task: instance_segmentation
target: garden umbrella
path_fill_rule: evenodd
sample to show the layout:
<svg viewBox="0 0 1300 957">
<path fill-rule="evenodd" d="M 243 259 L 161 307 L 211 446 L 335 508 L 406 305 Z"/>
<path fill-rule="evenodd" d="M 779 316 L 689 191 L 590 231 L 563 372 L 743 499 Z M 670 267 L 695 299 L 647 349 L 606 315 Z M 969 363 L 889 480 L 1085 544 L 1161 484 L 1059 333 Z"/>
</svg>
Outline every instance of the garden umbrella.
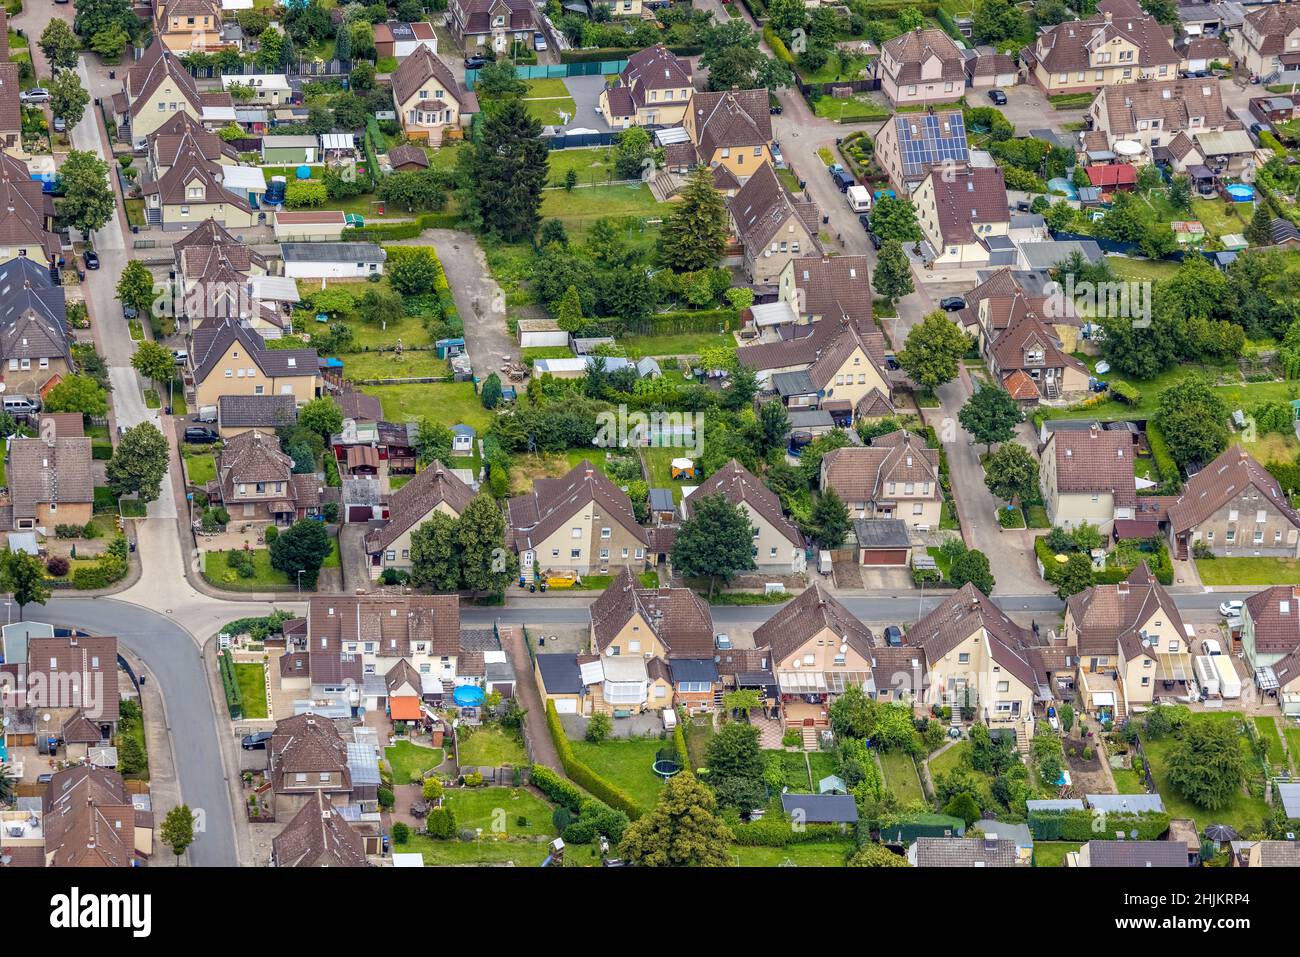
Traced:
<svg viewBox="0 0 1300 957">
<path fill-rule="evenodd" d="M 1205 835 L 1208 840 L 1218 843 L 1230 842 L 1236 840 L 1239 835 L 1231 826 L 1223 824 L 1211 824 L 1205 830 Z"/>
</svg>

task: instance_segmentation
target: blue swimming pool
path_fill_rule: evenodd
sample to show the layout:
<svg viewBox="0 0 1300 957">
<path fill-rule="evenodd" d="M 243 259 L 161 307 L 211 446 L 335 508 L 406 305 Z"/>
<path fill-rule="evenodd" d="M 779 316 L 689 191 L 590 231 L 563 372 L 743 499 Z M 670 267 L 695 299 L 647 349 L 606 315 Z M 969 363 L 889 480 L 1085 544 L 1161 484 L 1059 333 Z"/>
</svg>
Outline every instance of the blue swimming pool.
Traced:
<svg viewBox="0 0 1300 957">
<path fill-rule="evenodd" d="M 1255 190 L 1251 185 L 1237 183 L 1228 185 L 1226 191 L 1231 199 L 1235 202 L 1252 202 L 1255 198 Z"/>
</svg>

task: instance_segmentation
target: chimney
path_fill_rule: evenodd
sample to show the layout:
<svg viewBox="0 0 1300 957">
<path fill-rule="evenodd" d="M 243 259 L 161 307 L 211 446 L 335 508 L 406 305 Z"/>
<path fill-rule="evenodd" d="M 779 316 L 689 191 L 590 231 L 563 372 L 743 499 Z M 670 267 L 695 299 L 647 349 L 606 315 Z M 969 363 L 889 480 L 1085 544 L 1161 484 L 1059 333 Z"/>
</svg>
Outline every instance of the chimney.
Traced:
<svg viewBox="0 0 1300 957">
<path fill-rule="evenodd" d="M 1099 434 L 1099 429 L 1096 423 L 1095 423 L 1090 426 L 1089 431 L 1089 435 L 1091 439 L 1096 439 Z"/>
<path fill-rule="evenodd" d="M 1112 13 L 1108 11 L 1104 13 L 1104 21 L 1107 23 L 1111 23 L 1113 19 Z"/>
</svg>

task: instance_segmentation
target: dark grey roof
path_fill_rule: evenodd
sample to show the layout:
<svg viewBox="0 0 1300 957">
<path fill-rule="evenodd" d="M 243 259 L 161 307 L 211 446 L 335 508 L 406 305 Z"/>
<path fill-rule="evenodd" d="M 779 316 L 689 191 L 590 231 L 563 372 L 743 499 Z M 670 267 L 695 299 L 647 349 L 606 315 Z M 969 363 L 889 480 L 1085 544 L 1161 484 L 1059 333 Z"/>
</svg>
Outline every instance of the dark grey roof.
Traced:
<svg viewBox="0 0 1300 957">
<path fill-rule="evenodd" d="M 905 521 L 897 519 L 856 519 L 855 528 L 860 548 L 903 548 L 910 547 L 911 542 Z"/>
<path fill-rule="evenodd" d="M 847 795 L 787 793 L 781 796 L 783 810 L 789 817 L 799 813 L 802 823 L 857 823 L 858 815 L 855 798 Z"/>
<path fill-rule="evenodd" d="M 1189 853 L 1186 844 L 1174 841 L 1154 841 L 1150 840 L 1132 841 L 1094 840 L 1087 843 L 1090 867 L 1189 867 Z"/>
<path fill-rule="evenodd" d="M 661 488 L 651 488 L 649 491 L 649 502 L 651 511 L 657 512 L 662 511 L 674 511 L 676 507 L 673 498 L 671 489 Z"/>
<path fill-rule="evenodd" d="M 788 419 L 791 429 L 808 429 L 824 427 L 829 428 L 834 427 L 834 420 L 829 412 L 819 409 L 801 410 L 788 413 Z"/>
<path fill-rule="evenodd" d="M 984 838 L 949 838 L 920 836 L 916 840 L 915 861 L 916 867 L 1011 867 L 1016 865 L 1017 849 L 1015 840 Z"/>
<path fill-rule="evenodd" d="M 460 632 L 460 647 L 462 651 L 471 652 L 501 651 L 501 644 L 493 629 L 465 629 Z"/>
<path fill-rule="evenodd" d="M 1053 420 L 1045 420 L 1042 427 L 1049 433 L 1057 431 L 1080 431 L 1085 432 L 1090 431 L 1093 426 L 1097 424 L 1096 420 L 1090 419 L 1057 419 Z"/>
<path fill-rule="evenodd" d="M 808 371 L 802 370 L 801 371 L 774 373 L 771 378 L 773 386 L 781 397 L 787 396 L 814 393 L 818 391 Z"/>
<path fill-rule="evenodd" d="M 312 262 L 385 262 L 388 254 L 375 243 L 357 242 L 355 243 L 281 243 L 282 258 L 287 262 L 299 261 Z"/>
<path fill-rule="evenodd" d="M 1085 800 L 1091 810 L 1113 813 L 1128 813 L 1161 812 L 1165 810 L 1161 796 L 1157 794 L 1126 794 L 1122 795 L 1100 794 L 1085 794 Z"/>
<path fill-rule="evenodd" d="M 295 423 L 297 418 L 297 409 L 294 395 L 222 395 L 218 400 L 219 426 L 224 427 L 250 427 L 277 428 Z"/>
<path fill-rule="evenodd" d="M 719 679 L 716 664 L 711 658 L 700 659 L 695 658 L 672 658 L 669 662 L 674 682 L 715 682 Z"/>
<path fill-rule="evenodd" d="M 542 677 L 544 687 L 546 694 L 580 694 L 584 688 L 575 654 L 537 654 L 536 659 L 537 665 Z"/>
<path fill-rule="evenodd" d="M 32 309 L 66 334 L 66 302 L 63 288 L 52 283 L 49 269 L 26 257 L 17 257 L 0 266 L 0 307 L 4 308 L 0 318 L 7 326 L 28 309 Z"/>
</svg>

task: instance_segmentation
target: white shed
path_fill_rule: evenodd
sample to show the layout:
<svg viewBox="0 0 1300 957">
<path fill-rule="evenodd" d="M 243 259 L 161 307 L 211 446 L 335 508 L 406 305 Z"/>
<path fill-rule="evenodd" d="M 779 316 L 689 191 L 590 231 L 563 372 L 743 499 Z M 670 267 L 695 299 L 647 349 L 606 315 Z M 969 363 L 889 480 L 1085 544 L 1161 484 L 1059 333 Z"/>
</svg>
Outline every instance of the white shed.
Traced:
<svg viewBox="0 0 1300 957">
<path fill-rule="evenodd" d="M 281 253 L 284 264 L 284 276 L 291 278 L 363 278 L 371 274 L 383 274 L 387 253 L 375 243 L 286 242 L 281 244 Z"/>
<path fill-rule="evenodd" d="M 552 319 L 524 319 L 518 321 L 517 326 L 518 341 L 521 348 L 559 347 L 568 346 L 568 333 L 560 329 L 557 323 Z"/>
</svg>

